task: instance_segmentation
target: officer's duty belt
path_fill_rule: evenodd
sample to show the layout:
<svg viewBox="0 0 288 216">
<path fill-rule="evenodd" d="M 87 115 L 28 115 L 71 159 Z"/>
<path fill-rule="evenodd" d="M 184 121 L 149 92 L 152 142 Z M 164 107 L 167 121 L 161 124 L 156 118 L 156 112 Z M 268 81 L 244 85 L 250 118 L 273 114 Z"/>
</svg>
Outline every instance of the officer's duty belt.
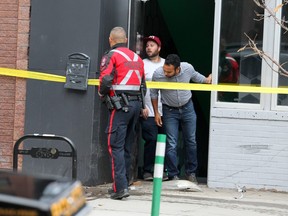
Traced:
<svg viewBox="0 0 288 216">
<path fill-rule="evenodd" d="M 140 96 L 134 95 L 126 95 L 128 99 L 128 101 L 136 101 L 140 100 Z"/>
</svg>

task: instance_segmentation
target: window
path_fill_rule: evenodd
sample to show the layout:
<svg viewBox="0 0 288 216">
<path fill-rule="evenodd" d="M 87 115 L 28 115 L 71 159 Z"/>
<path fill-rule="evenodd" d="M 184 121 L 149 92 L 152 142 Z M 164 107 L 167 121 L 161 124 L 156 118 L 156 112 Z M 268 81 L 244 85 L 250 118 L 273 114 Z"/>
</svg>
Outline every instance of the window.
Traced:
<svg viewBox="0 0 288 216">
<path fill-rule="evenodd" d="M 252 0 L 222 0 L 221 8 L 219 48 L 219 58 L 218 63 L 219 67 L 218 72 L 218 84 L 234 84 L 259 86 L 261 85 L 262 67 L 262 61 L 260 57 L 256 55 L 250 55 L 254 52 L 250 49 L 246 49 L 239 53 L 238 50 L 246 45 L 248 41 L 246 34 L 257 43 L 257 48 L 262 49 L 263 41 L 263 34 L 264 22 L 263 20 L 257 21 L 255 20 L 256 16 L 255 12 L 261 14 L 265 13 L 263 9 L 258 7 Z M 245 103 L 256 104 L 260 104 L 260 93 L 254 93 L 224 92 L 218 92 L 216 101 L 220 102 Z"/>
<path fill-rule="evenodd" d="M 281 29 L 280 48 L 280 56 L 279 61 L 285 70 L 288 70 L 288 38 L 287 31 L 282 28 Z M 282 106 L 287 106 L 288 104 L 288 95 L 286 94 L 278 94 L 277 101 L 277 105 Z M 286 87 L 287 89 L 288 83 L 288 77 L 286 77 L 282 75 L 278 75 L 278 87 Z M 282 8 L 282 16 L 281 14 L 282 19 L 286 19 L 287 21 L 288 13 L 288 8 L 287 6 Z"/>
<path fill-rule="evenodd" d="M 228 85 L 254 86 L 288 88 L 288 77 L 273 71 L 278 66 L 268 59 L 263 60 L 248 46 L 244 51 L 238 51 L 249 43 L 248 37 L 255 41 L 258 49 L 263 51 L 268 54 L 271 58 L 279 62 L 284 69 L 288 71 L 288 32 L 277 24 L 274 18 L 275 15 L 279 20 L 283 19 L 287 21 L 285 23 L 287 26 L 288 9 L 288 5 L 284 5 L 281 9 L 275 12 L 278 5 L 282 5 L 282 0 L 266 1 L 266 5 L 273 14 L 273 17 L 266 11 L 260 7 L 252 0 L 215 0 L 216 6 L 215 13 L 214 47 L 213 66 L 213 83 Z M 288 111 L 288 94 L 277 94 L 245 92 L 212 92 L 213 106 L 216 107 L 272 111 Z M 259 14 L 264 15 L 264 20 L 259 15 Z"/>
</svg>

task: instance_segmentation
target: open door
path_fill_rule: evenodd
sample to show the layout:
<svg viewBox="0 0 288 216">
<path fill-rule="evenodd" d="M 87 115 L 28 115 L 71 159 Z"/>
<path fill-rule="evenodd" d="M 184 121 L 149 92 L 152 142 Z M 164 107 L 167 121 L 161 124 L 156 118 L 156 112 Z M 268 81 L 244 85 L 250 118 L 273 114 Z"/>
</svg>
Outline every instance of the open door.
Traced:
<svg viewBox="0 0 288 216">
<path fill-rule="evenodd" d="M 147 1 L 144 5 L 144 36 L 155 35 L 161 39 L 162 45 L 160 56 L 164 58 L 169 54 L 174 53 L 180 55 L 181 61 L 185 61 L 190 63 L 194 66 L 196 70 L 206 76 L 212 72 L 212 55 L 213 31 L 214 9 L 214 2 L 209 0 L 197 1 L 177 1 L 177 2 L 170 0 L 156 0 L 152 1 Z M 197 130 L 198 156 L 198 175 L 200 182 L 206 182 L 208 161 L 209 120 L 210 116 L 210 92 L 193 91 L 193 100 L 197 117 Z M 183 171 L 183 147 L 179 145 L 179 168 Z"/>
</svg>

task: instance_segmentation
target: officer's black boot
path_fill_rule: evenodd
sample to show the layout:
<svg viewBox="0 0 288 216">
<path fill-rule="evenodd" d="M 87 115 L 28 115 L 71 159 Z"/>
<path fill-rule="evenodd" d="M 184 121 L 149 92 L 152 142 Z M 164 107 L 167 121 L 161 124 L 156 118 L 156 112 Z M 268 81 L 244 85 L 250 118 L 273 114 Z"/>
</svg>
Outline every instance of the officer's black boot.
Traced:
<svg viewBox="0 0 288 216">
<path fill-rule="evenodd" d="M 118 192 L 112 192 L 110 195 L 110 197 L 111 199 L 120 200 L 123 198 L 129 197 L 130 195 L 128 189 L 123 189 L 125 190 L 122 190 Z"/>
</svg>

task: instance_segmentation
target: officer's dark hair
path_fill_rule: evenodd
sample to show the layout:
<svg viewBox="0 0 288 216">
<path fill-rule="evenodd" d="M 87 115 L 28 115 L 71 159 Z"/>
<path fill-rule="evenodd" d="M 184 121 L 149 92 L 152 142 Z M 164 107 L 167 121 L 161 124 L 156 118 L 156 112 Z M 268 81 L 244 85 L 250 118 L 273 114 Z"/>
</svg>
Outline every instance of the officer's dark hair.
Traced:
<svg viewBox="0 0 288 216">
<path fill-rule="evenodd" d="M 169 65 L 173 65 L 175 69 L 179 67 L 180 65 L 180 57 L 178 55 L 174 54 L 169 54 L 166 58 L 164 64 Z"/>
</svg>

